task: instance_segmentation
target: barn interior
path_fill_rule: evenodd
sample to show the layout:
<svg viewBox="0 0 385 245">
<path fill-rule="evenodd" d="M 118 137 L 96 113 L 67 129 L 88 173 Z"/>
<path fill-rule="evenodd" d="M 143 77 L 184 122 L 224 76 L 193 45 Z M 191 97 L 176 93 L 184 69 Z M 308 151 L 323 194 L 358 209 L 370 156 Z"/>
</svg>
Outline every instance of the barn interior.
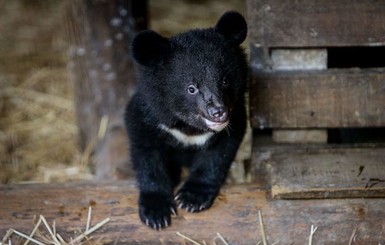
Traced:
<svg viewBox="0 0 385 245">
<path fill-rule="evenodd" d="M 43 244 L 65 244 L 73 239 L 75 244 L 351 244 L 381 244 L 385 242 L 385 106 L 385 37 L 385 5 L 374 1 L 260 0 L 188 0 L 174 1 L 98 0 L 44 1 L 14 0 L 0 2 L 0 244 L 23 244 L 32 238 Z M 248 93 L 250 124 L 246 137 L 233 164 L 227 183 L 213 207 L 205 212 L 194 214 L 180 210 L 171 227 L 161 231 L 152 231 L 141 224 L 137 216 L 137 190 L 128 158 L 127 140 L 121 120 L 121 108 L 128 100 L 135 88 L 135 67 L 128 58 L 130 40 L 138 31 L 150 28 L 167 37 L 189 29 L 213 26 L 220 15 L 231 8 L 246 16 L 249 28 L 248 38 L 243 45 L 249 58 L 250 80 Z M 98 66 L 87 53 L 96 43 L 113 48 L 102 52 L 101 57 L 113 66 Z M 114 90 L 116 100 L 104 107 L 96 102 L 93 95 L 85 92 L 89 87 L 107 94 Z M 92 77 L 91 66 L 106 77 L 98 84 L 90 78 L 88 83 L 81 83 L 85 77 Z M 90 113 L 82 113 L 84 108 L 93 108 Z M 29 239 L 18 235 L 15 231 L 27 235 Z M 38 233 L 29 236 L 36 226 Z M 112 74 L 128 81 L 123 83 Z M 117 80 L 106 86 L 108 79 Z"/>
</svg>

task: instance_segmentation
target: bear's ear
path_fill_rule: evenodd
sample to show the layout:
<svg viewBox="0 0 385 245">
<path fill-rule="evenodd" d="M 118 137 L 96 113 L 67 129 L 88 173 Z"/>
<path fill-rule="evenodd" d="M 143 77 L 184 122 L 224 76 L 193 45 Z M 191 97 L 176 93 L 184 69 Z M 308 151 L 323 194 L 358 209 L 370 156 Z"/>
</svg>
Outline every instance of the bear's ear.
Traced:
<svg viewBox="0 0 385 245">
<path fill-rule="evenodd" d="M 158 63 L 167 56 L 170 52 L 171 47 L 169 39 L 163 37 L 155 32 L 150 30 L 146 30 L 141 32 L 137 34 L 132 43 L 132 53 L 135 60 L 140 64 L 146 66 L 150 66 Z"/>
<path fill-rule="evenodd" d="M 233 11 L 229 11 L 225 13 L 224 13 L 220 19 L 218 21 L 215 27 L 216 31 L 221 34 L 232 42 L 237 45 L 240 45 L 245 39 L 247 35 L 247 24 L 243 16 L 237 12 Z"/>
</svg>

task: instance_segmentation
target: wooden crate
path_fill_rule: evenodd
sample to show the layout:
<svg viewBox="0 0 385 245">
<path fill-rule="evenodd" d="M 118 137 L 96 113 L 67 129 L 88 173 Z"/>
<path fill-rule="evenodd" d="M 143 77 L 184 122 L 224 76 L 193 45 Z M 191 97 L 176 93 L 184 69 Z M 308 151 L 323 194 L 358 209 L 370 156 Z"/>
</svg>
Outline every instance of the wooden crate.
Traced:
<svg viewBox="0 0 385 245">
<path fill-rule="evenodd" d="M 385 177 L 384 147 L 364 148 L 356 145 L 332 150 L 336 147 L 327 145 L 327 128 L 352 128 L 385 127 L 385 61 L 382 55 L 385 51 L 385 5 L 382 1 L 348 0 L 300 0 L 296 1 L 284 0 L 248 0 L 248 8 L 250 39 L 252 79 L 250 85 L 250 109 L 251 125 L 255 130 L 268 128 L 273 130 L 273 138 L 276 143 L 317 143 L 309 153 L 305 144 L 289 147 L 269 147 L 269 165 L 257 154 L 264 154 L 255 147 L 253 160 L 258 169 L 265 167 L 272 187 L 273 196 L 281 198 L 366 197 L 385 197 L 384 175 Z M 369 171 L 364 178 L 379 180 L 379 185 L 369 191 L 363 182 L 358 181 L 351 171 L 357 171 L 361 167 Z M 366 53 L 374 55 L 367 63 L 354 63 L 349 60 Z M 345 60 L 348 64 L 335 64 L 335 60 Z M 335 58 L 335 54 L 343 56 Z"/>
<path fill-rule="evenodd" d="M 251 65 L 253 76 L 250 88 L 251 110 L 251 122 L 254 127 L 283 128 L 294 128 L 361 127 L 385 127 L 385 68 L 361 69 L 327 69 L 324 57 L 329 47 L 362 47 L 385 46 L 385 4 L 381 1 L 352 1 L 346 0 L 332 1 L 302 0 L 298 1 L 282 0 L 249 0 L 249 20 L 251 56 Z M 276 63 L 272 56 L 277 52 L 288 49 L 292 51 L 286 58 L 290 64 L 302 57 L 303 68 L 297 67 L 286 69 L 275 69 Z M 319 60 L 318 66 L 306 67 L 307 63 L 317 60 L 317 56 Z M 316 50 L 318 52 L 310 56 Z"/>
</svg>

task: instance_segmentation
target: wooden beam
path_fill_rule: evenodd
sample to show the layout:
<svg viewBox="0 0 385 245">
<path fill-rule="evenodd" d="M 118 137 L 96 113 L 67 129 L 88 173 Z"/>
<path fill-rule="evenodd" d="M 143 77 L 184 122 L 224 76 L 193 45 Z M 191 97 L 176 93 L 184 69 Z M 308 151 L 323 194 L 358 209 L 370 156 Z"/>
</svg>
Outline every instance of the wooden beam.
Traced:
<svg viewBox="0 0 385 245">
<path fill-rule="evenodd" d="M 277 70 L 275 71 L 284 70 L 327 70 L 327 49 L 271 49 L 271 56 L 272 70 Z"/>
<path fill-rule="evenodd" d="M 327 143 L 328 135 L 327 130 L 315 129 L 309 129 L 304 130 L 302 129 L 298 130 L 294 129 L 293 130 L 279 129 L 274 129 L 272 132 L 272 136 L 273 142 L 278 143 L 286 143 L 297 144 L 302 143 L 300 144 L 311 143 L 325 144 Z"/>
<path fill-rule="evenodd" d="M 286 72 L 264 73 L 254 73 L 250 88 L 250 101 L 251 123 L 254 128 L 322 128 L 345 127 L 385 127 L 385 69 L 352 70 L 336 70 L 308 72 Z"/>
<path fill-rule="evenodd" d="M 383 233 L 385 225 L 385 199 L 295 200 L 270 200 L 267 196 L 265 191 L 254 185 L 228 186 L 223 189 L 220 196 L 211 209 L 202 213 L 192 214 L 178 210 L 179 216 L 172 219 L 172 226 L 162 231 L 153 231 L 139 222 L 137 211 L 137 191 L 133 182 L 116 182 L 112 183 L 77 183 L 38 185 L 0 185 L 0 236 L 3 237 L 7 229 L 13 228 L 25 233 L 32 232 L 34 216 L 43 215 L 51 225 L 55 219 L 56 229 L 66 240 L 86 224 L 88 206 L 93 206 L 92 225 L 108 217 L 112 220 L 92 234 L 93 240 L 106 244 L 182 244 L 182 240 L 175 232 L 179 232 L 201 243 L 203 239 L 210 245 L 218 232 L 231 244 L 254 244 L 261 240 L 260 229 L 258 221 L 258 210 L 262 211 L 265 228 L 269 244 L 280 241 L 280 244 L 302 244 L 307 243 L 311 224 L 319 227 L 313 238 L 313 244 L 348 244 L 352 234 L 356 229 L 356 236 L 354 244 L 376 244 L 383 241 Z M 217 239 L 217 244 L 221 244 Z"/>
<path fill-rule="evenodd" d="M 248 0 L 248 7 L 249 25 L 251 45 L 254 47 L 321 47 L 356 46 L 364 46 L 385 45 L 385 27 L 383 24 L 385 21 L 385 4 L 381 1 L 353 0 L 341 0 L 337 1 L 331 0 L 300 0 L 296 1 L 286 0 Z"/>
<path fill-rule="evenodd" d="M 80 148 L 84 156 L 90 156 L 88 160 L 94 173 L 98 179 L 119 179 L 134 175 L 131 170 L 132 166 L 128 156 L 128 144 L 123 119 L 124 109 L 136 88 L 135 65 L 131 58 L 129 44 L 138 32 L 147 28 L 147 0 L 120 0 L 102 1 L 70 0 L 68 4 L 68 14 L 65 25 L 68 36 L 68 66 L 70 74 L 69 78 L 73 84 L 74 88 L 76 114 L 79 131 Z"/>
<path fill-rule="evenodd" d="M 254 146 L 253 166 L 258 167 L 259 171 L 264 170 L 271 187 L 272 198 L 295 199 L 318 198 L 385 198 L 385 170 L 384 166 L 385 152 L 385 148 L 381 147 L 357 148 L 352 148 L 329 146 L 320 147 L 316 145 L 308 145 L 284 146 Z M 267 156 L 262 159 L 261 156 Z M 259 174 L 255 171 L 255 175 Z"/>
</svg>

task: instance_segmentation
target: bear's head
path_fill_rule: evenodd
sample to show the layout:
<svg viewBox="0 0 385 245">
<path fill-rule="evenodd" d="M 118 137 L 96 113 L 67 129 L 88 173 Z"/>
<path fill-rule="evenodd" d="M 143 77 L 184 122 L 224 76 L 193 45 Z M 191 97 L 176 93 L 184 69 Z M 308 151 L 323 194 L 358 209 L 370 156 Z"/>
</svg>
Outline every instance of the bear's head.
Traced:
<svg viewBox="0 0 385 245">
<path fill-rule="evenodd" d="M 239 13 L 231 11 L 224 14 L 213 28 L 192 30 L 169 38 L 165 38 L 153 31 L 145 31 L 138 34 L 133 41 L 132 48 L 133 57 L 141 66 L 138 92 L 148 106 L 152 114 L 156 115 L 158 122 L 170 126 L 182 122 L 192 127 L 205 131 L 220 131 L 228 125 L 234 108 L 244 101 L 244 96 L 247 78 L 247 63 L 245 55 L 240 45 L 245 39 L 247 34 L 247 25 L 243 17 Z"/>
</svg>

